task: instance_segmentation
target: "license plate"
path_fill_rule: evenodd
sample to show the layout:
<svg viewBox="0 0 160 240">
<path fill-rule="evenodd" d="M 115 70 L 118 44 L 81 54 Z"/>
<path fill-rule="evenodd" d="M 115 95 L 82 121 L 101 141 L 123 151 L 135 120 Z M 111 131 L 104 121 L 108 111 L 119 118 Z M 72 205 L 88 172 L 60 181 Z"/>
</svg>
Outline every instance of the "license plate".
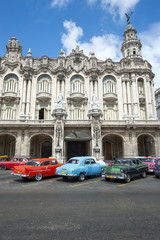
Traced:
<svg viewBox="0 0 160 240">
<path fill-rule="evenodd" d="M 109 178 L 113 178 L 113 176 L 109 176 Z"/>
<path fill-rule="evenodd" d="M 65 171 L 62 171 L 62 174 L 65 174 Z"/>
</svg>

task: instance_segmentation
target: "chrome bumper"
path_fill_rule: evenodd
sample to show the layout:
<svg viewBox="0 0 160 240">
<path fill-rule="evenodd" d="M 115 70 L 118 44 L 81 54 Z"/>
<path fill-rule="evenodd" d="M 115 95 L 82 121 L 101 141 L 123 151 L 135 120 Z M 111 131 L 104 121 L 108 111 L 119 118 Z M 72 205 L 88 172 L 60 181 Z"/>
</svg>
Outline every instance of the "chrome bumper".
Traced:
<svg viewBox="0 0 160 240">
<path fill-rule="evenodd" d="M 101 176 L 105 178 L 114 179 L 126 179 L 127 177 L 127 175 L 123 173 L 117 172 L 119 173 L 102 173 L 102 175 Z"/>
<path fill-rule="evenodd" d="M 11 173 L 11 175 L 22 177 L 29 177 L 29 175 L 21 174 L 15 173 Z"/>
<path fill-rule="evenodd" d="M 66 174 L 59 173 L 55 173 L 60 176 L 73 177 L 77 177 L 77 175 L 75 174 L 70 174 L 64 173 Z"/>
</svg>

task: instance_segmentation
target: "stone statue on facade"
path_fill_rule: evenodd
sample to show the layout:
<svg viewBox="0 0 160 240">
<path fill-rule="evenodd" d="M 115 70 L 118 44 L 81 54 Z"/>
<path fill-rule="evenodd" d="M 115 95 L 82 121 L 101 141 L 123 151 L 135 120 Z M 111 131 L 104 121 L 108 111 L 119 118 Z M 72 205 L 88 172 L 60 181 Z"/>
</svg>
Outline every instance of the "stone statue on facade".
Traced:
<svg viewBox="0 0 160 240">
<path fill-rule="evenodd" d="M 58 95 L 58 100 L 55 104 L 55 109 L 61 109 L 66 110 L 66 101 L 65 103 L 63 95 L 64 94 L 60 93 Z"/>
<path fill-rule="evenodd" d="M 90 103 L 90 108 L 91 110 L 96 109 L 100 110 L 100 103 L 97 99 L 97 98 L 96 94 L 93 94 L 92 97 L 92 101 Z"/>
</svg>

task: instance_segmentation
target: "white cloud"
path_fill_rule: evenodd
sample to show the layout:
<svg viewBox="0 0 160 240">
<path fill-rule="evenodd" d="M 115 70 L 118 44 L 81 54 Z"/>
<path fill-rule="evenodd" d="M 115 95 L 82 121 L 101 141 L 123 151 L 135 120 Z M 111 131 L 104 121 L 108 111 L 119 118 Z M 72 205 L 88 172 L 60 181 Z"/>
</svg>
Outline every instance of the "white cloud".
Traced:
<svg viewBox="0 0 160 240">
<path fill-rule="evenodd" d="M 57 7 L 55 6 L 61 7 L 65 6 L 73 0 L 53 0 L 51 4 L 51 7 Z"/>
<path fill-rule="evenodd" d="M 69 54 L 72 50 L 74 48 L 78 45 L 80 45 L 79 39 L 82 35 L 83 37 L 83 31 L 81 27 L 77 27 L 75 23 L 71 21 L 66 21 L 68 20 L 64 21 L 63 25 L 67 32 L 65 35 L 65 32 L 62 36 L 62 39 L 61 39 L 63 46 L 66 50 L 67 54 Z"/>
<path fill-rule="evenodd" d="M 96 4 L 94 3 L 99 3 L 103 9 L 108 11 L 108 12 L 114 16 L 114 18 L 118 15 L 119 15 L 121 20 L 125 17 L 125 13 L 127 13 L 135 8 L 136 4 L 141 0 L 87 0 L 88 4 L 91 5 Z"/>
<path fill-rule="evenodd" d="M 108 58 L 112 58 L 115 62 L 116 61 L 120 60 L 121 56 L 120 49 L 121 44 L 121 40 L 120 37 L 112 34 L 107 34 L 100 36 L 93 36 L 90 40 L 89 42 L 81 42 L 80 39 L 83 35 L 83 31 L 81 27 L 76 26 L 76 23 L 75 23 L 71 21 L 65 21 L 63 24 L 67 32 L 68 33 L 63 34 L 62 37 L 61 42 L 62 40 L 63 47 L 66 51 L 67 55 L 71 53 L 72 49 L 75 49 L 77 45 L 81 48 L 86 55 L 89 55 L 90 52 L 95 52 L 96 57 L 99 59 L 104 60 Z"/>
<path fill-rule="evenodd" d="M 125 15 L 125 13 L 131 10 L 133 10 L 136 5 L 140 0 L 101 0 L 102 7 L 105 9 L 107 9 L 110 13 L 114 15 L 115 18 L 117 14 L 119 14 L 121 19 L 123 19 Z"/>
<path fill-rule="evenodd" d="M 153 73 L 155 73 L 155 77 L 154 80 L 155 84 L 155 88 L 156 88 L 160 87 L 160 50 L 159 46 L 160 40 L 160 23 L 155 23 L 157 24 L 152 24 L 148 30 L 139 34 L 139 37 L 141 41 L 142 45 L 142 53 L 143 59 L 146 59 L 152 66 Z"/>
</svg>

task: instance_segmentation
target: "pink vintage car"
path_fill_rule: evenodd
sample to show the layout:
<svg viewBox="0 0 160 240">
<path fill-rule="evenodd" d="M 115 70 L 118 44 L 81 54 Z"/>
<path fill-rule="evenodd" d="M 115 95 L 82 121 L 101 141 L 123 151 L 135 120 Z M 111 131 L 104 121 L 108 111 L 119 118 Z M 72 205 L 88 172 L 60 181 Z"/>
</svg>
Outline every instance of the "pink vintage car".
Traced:
<svg viewBox="0 0 160 240">
<path fill-rule="evenodd" d="M 155 164 L 157 159 L 160 159 L 160 157 L 143 157 L 141 160 L 143 164 L 148 164 L 148 172 L 152 172 L 152 174 L 155 170 L 156 169 Z"/>
</svg>

